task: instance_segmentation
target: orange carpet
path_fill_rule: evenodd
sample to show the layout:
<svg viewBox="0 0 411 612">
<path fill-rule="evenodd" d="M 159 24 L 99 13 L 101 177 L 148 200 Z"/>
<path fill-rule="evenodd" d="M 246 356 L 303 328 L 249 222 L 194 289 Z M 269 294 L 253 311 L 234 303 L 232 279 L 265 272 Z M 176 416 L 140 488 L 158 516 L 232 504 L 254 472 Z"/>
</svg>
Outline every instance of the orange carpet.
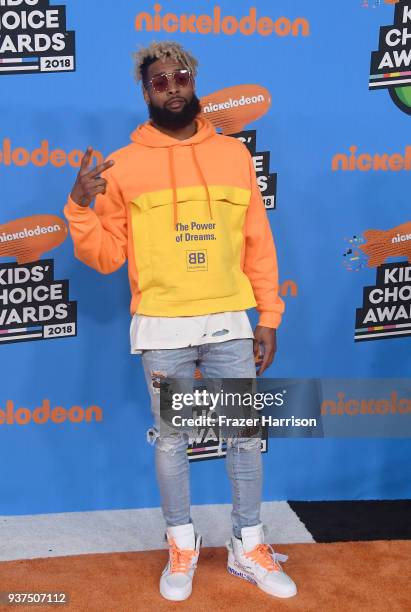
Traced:
<svg viewBox="0 0 411 612">
<path fill-rule="evenodd" d="M 167 602 L 158 593 L 158 579 L 166 560 L 166 551 L 88 555 L 5 562 L 0 563 L 1 591 L 58 592 L 65 591 L 70 596 L 70 604 L 63 606 L 15 606 L 6 608 L 26 611 L 58 609 L 83 612 L 117 612 L 187 610 L 195 612 L 246 611 L 253 609 L 260 611 L 277 610 L 307 612 L 409 612 L 411 608 L 411 586 L 410 575 L 411 541 L 394 541 L 357 542 L 324 544 L 295 544 L 277 546 L 278 552 L 289 554 L 289 559 L 283 566 L 296 582 L 299 589 L 298 595 L 288 600 L 273 599 L 248 583 L 229 574 L 225 569 L 226 551 L 221 548 L 202 549 L 194 583 L 194 592 L 186 602 Z"/>
</svg>

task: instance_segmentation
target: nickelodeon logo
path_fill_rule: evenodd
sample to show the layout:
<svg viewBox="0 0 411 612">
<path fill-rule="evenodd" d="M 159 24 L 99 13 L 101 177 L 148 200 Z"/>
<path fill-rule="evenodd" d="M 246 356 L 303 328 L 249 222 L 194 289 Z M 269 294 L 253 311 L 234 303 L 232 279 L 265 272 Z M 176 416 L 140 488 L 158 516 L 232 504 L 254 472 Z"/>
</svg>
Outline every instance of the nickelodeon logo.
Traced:
<svg viewBox="0 0 411 612">
<path fill-rule="evenodd" d="M 357 154 L 358 147 L 354 145 L 349 147 L 350 154 L 339 153 L 334 156 L 332 160 L 332 171 L 360 171 L 365 172 L 373 170 L 376 171 L 392 171 L 411 170 L 411 146 L 406 146 L 404 154 L 398 153 L 389 154 L 385 153 L 370 154 L 366 153 Z"/>
<path fill-rule="evenodd" d="M 65 222 L 57 216 L 53 215 L 32 215 L 34 216 L 17 219 L 0 225 L 0 257 L 16 257 L 18 263 L 21 264 L 36 261 L 40 258 L 43 253 L 55 248 L 64 242 L 67 236 L 68 232 Z"/>
<path fill-rule="evenodd" d="M 363 235 L 367 242 L 358 247 L 369 257 L 368 264 L 369 267 L 374 267 L 382 265 L 388 257 L 405 257 L 411 263 L 411 245 L 409 241 L 411 240 L 411 222 L 407 222 L 388 230 L 366 230 Z"/>
<path fill-rule="evenodd" d="M 398 234 L 392 238 L 391 243 L 398 243 L 411 240 L 411 233 L 407 233 L 409 234 L 402 234 L 404 235 Z"/>
<path fill-rule="evenodd" d="M 267 113 L 271 105 L 271 96 L 268 90 L 260 85 L 252 84 L 245 84 L 222 89 L 207 95 L 200 99 L 203 113 L 211 122 L 215 128 L 221 128 L 224 134 L 232 134 L 242 131 L 246 125 L 258 119 Z"/>
<path fill-rule="evenodd" d="M 343 391 L 337 393 L 338 401 L 332 400 L 324 400 L 321 405 L 321 416 L 329 415 L 336 416 L 350 415 L 348 416 L 367 415 L 406 414 L 411 413 L 411 400 L 408 398 L 399 398 L 397 391 L 392 391 L 389 399 L 381 398 L 377 399 L 361 398 L 352 398 L 346 399 L 345 394 Z"/>
<path fill-rule="evenodd" d="M 42 140 L 39 147 L 31 151 L 23 147 L 19 147 L 13 148 L 10 138 L 4 138 L 2 144 L 0 151 L 0 164 L 7 166 L 12 166 L 23 167 L 31 164 L 37 167 L 44 167 L 48 164 L 58 168 L 68 165 L 74 168 L 79 168 L 84 152 L 76 149 L 68 152 L 61 149 L 50 150 L 50 146 L 48 140 Z M 92 155 L 92 161 L 98 164 L 102 163 L 104 159 L 103 155 L 98 151 L 94 151 Z"/>
<path fill-rule="evenodd" d="M 101 422 L 103 419 L 103 410 L 98 406 L 94 405 L 84 408 L 78 405 L 74 405 L 68 409 L 61 406 L 56 406 L 52 408 L 50 400 L 44 399 L 41 406 L 36 407 L 32 410 L 23 406 L 15 409 L 13 400 L 7 400 L 4 408 L 0 408 L 0 425 L 25 425 L 32 423 L 39 425 L 45 424 L 51 422 L 57 424 L 61 424 L 67 422 L 76 424 L 84 422 Z"/>
<path fill-rule="evenodd" d="M 268 36 L 274 34 L 281 37 L 290 36 L 308 36 L 310 32 L 310 24 L 306 18 L 301 17 L 291 20 L 286 17 L 280 17 L 276 19 L 267 16 L 257 17 L 257 8 L 251 7 L 247 15 L 239 19 L 232 15 L 222 16 L 221 6 L 213 6 L 212 15 L 204 14 L 199 15 L 191 14 L 177 14 L 170 12 L 161 15 L 162 6 L 157 3 L 153 5 L 154 13 L 142 12 L 138 13 L 135 19 L 135 30 L 140 31 L 148 31 L 173 33 L 178 32 L 208 35 L 212 34 L 216 35 L 223 34 L 228 35 L 241 34 L 247 36 L 257 33 L 262 36 Z"/>
</svg>

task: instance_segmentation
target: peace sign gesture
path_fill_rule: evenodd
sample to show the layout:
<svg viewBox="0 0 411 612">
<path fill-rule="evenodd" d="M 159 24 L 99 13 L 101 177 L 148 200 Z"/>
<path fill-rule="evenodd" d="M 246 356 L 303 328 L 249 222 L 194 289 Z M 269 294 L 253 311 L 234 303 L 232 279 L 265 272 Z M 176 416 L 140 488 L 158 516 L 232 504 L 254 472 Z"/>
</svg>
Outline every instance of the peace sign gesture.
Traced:
<svg viewBox="0 0 411 612">
<path fill-rule="evenodd" d="M 107 181 L 99 175 L 112 166 L 115 162 L 111 160 L 104 162 L 91 169 L 89 167 L 93 151 L 92 147 L 88 147 L 82 159 L 80 169 L 70 195 L 72 200 L 77 204 L 84 207 L 88 207 L 97 194 L 104 194 L 106 190 Z"/>
</svg>

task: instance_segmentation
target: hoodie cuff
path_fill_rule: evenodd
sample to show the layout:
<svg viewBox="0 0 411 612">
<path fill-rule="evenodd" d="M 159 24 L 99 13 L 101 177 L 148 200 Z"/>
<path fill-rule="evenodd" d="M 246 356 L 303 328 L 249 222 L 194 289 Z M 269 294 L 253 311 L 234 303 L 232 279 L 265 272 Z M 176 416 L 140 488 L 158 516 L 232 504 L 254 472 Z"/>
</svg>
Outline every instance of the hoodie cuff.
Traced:
<svg viewBox="0 0 411 612">
<path fill-rule="evenodd" d="M 78 204 L 74 202 L 70 195 L 68 196 L 67 202 L 64 208 L 64 213 L 67 219 L 76 218 L 87 216 L 90 212 L 90 206 L 85 207 Z"/>
<path fill-rule="evenodd" d="M 278 328 L 281 322 L 281 315 L 277 313 L 268 311 L 269 312 L 261 312 L 259 318 L 258 325 L 275 329 Z"/>
</svg>

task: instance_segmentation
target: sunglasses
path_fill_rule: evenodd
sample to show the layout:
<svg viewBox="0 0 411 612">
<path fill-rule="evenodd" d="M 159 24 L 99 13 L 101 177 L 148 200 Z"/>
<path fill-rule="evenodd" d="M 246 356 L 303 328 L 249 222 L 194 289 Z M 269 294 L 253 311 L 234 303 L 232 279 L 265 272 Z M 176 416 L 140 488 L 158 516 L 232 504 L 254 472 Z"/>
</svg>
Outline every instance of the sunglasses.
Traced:
<svg viewBox="0 0 411 612">
<path fill-rule="evenodd" d="M 147 82 L 147 86 L 151 86 L 157 93 L 163 93 L 169 89 L 170 78 L 172 78 L 176 87 L 186 87 L 190 83 L 191 77 L 191 71 L 187 69 L 179 69 L 169 73 L 163 73 L 156 75 L 150 80 Z"/>
</svg>

